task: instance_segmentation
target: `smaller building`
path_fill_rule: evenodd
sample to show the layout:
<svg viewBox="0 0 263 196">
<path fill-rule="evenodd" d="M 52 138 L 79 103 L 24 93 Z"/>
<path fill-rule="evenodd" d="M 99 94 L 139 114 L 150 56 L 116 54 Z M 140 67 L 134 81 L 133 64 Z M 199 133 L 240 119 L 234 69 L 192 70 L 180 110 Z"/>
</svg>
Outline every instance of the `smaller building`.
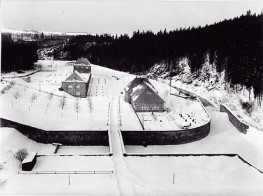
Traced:
<svg viewBox="0 0 263 196">
<path fill-rule="evenodd" d="M 83 57 L 79 58 L 73 65 L 74 67 L 74 71 L 78 71 L 80 73 L 91 73 L 91 68 L 90 64 L 91 65 L 87 58 L 84 58 Z"/>
<path fill-rule="evenodd" d="M 64 81 L 62 83 L 62 89 L 66 92 L 75 97 L 78 97 L 83 98 L 87 97 L 87 94 L 89 86 L 91 75 L 90 73 L 79 73 L 78 71 L 74 70 L 72 74 Z"/>
<path fill-rule="evenodd" d="M 32 171 L 33 168 L 36 163 L 37 159 L 37 153 L 36 151 L 34 152 L 30 152 L 26 158 L 22 161 L 22 171 Z"/>
<path fill-rule="evenodd" d="M 131 101 L 131 104 L 133 108 L 136 112 L 163 112 L 164 110 L 164 105 L 165 101 L 158 95 L 158 93 L 153 87 L 150 83 L 146 82 L 142 82 L 142 83 L 138 85 L 134 88 L 132 93 L 130 97 Z"/>
</svg>

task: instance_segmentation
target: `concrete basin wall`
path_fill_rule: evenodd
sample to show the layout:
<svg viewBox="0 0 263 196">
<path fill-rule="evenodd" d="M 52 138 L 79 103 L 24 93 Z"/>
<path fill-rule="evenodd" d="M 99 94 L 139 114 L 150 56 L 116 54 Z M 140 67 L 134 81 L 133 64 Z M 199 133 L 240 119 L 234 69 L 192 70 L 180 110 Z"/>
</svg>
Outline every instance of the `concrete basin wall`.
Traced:
<svg viewBox="0 0 263 196">
<path fill-rule="evenodd" d="M 184 130 L 180 130 L 158 131 L 154 131 L 128 130 L 124 130 L 126 131 L 121 130 L 122 137 L 123 139 L 124 145 L 174 145 L 192 142 L 205 138 L 209 133 L 210 131 L 210 120 L 209 122 L 202 126 L 190 129 Z"/>
<path fill-rule="evenodd" d="M 226 112 L 228 115 L 229 120 L 239 131 L 240 132 L 245 134 L 246 132 L 247 134 L 247 129 L 249 129 L 249 126 L 240 121 L 226 106 L 222 105 L 220 105 L 220 112 Z"/>
<path fill-rule="evenodd" d="M 83 130 L 69 131 L 65 130 L 57 131 L 48 131 L 40 129 L 19 123 L 9 120 L 1 118 L 0 119 L 0 126 L 3 127 L 9 127 L 14 128 L 24 135 L 33 140 L 37 142 L 48 144 L 49 143 L 61 143 L 62 145 L 83 146 L 92 146 L 96 145 L 101 146 L 109 146 L 109 139 L 108 130 Z"/>
</svg>

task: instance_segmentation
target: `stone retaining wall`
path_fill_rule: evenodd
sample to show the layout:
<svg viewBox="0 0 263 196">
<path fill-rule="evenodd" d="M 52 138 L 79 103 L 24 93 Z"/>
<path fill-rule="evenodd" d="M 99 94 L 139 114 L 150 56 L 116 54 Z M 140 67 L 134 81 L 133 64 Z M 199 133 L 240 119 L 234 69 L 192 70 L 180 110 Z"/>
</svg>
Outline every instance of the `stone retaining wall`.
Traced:
<svg viewBox="0 0 263 196">
<path fill-rule="evenodd" d="M 48 144 L 46 143 L 60 143 L 64 145 L 85 146 L 92 146 L 96 145 L 101 146 L 109 146 L 109 139 L 108 132 L 107 130 L 93 131 L 87 130 L 89 131 L 47 131 L 33 127 L 8 120 L 1 118 L 0 119 L 0 127 L 10 127 L 14 128 L 24 135 L 33 140 L 37 142 Z"/>
<path fill-rule="evenodd" d="M 247 133 L 247 129 L 249 129 L 249 126 L 241 122 L 227 107 L 223 105 L 220 105 L 220 112 L 226 112 L 228 115 L 229 120 L 238 130 L 239 131 L 242 133 L 246 134 Z"/>
<path fill-rule="evenodd" d="M 180 130 L 158 131 L 139 131 L 135 130 L 127 131 L 121 131 L 122 136 L 124 144 L 125 145 L 173 145 L 187 143 L 199 140 L 204 138 L 209 134 L 210 130 L 210 120 L 209 122 L 202 126 L 190 129 L 184 130 Z"/>
</svg>

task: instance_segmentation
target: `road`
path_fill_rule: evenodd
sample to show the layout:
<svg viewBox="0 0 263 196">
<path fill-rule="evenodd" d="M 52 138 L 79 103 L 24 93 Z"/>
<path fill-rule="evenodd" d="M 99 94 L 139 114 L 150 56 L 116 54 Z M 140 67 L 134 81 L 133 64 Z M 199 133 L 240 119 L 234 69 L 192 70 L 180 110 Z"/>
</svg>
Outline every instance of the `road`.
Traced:
<svg viewBox="0 0 263 196">
<path fill-rule="evenodd" d="M 110 129 L 112 148 L 112 152 L 113 154 L 112 159 L 114 163 L 114 172 L 117 182 L 119 190 L 120 195 L 134 195 L 133 189 L 129 179 L 128 173 L 121 147 L 121 142 L 118 131 L 119 131 L 118 112 L 118 99 L 121 89 L 116 88 L 118 87 L 116 78 L 112 78 L 112 98 L 111 102 L 110 123 Z"/>
</svg>

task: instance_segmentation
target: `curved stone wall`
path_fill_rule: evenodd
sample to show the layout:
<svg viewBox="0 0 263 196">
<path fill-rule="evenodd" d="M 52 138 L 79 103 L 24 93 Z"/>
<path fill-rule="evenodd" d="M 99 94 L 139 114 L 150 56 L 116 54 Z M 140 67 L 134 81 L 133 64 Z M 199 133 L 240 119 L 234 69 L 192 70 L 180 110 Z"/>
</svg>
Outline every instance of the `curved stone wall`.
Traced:
<svg viewBox="0 0 263 196">
<path fill-rule="evenodd" d="M 60 143 L 64 145 L 85 146 L 91 146 L 95 145 L 104 146 L 109 146 L 109 139 L 108 132 L 109 131 L 105 130 L 95 131 L 97 130 L 91 131 L 47 131 L 26 125 L 25 125 L 12 121 L 1 118 L 0 121 L 0 126 L 3 127 L 9 127 L 14 128 L 24 135 L 33 140 L 37 142 L 44 143 Z"/>
<path fill-rule="evenodd" d="M 240 132 L 245 134 L 247 133 L 247 129 L 249 129 L 249 126 L 243 123 L 225 106 L 221 104 L 220 107 L 220 112 L 226 112 L 228 115 L 229 120 Z"/>
<path fill-rule="evenodd" d="M 158 131 L 138 131 L 140 130 L 121 131 L 122 136 L 124 144 L 125 145 L 174 145 L 192 142 L 205 138 L 209 133 L 210 131 L 210 119 L 205 125 L 198 127 L 190 129 L 184 130 L 180 130 Z"/>
</svg>

